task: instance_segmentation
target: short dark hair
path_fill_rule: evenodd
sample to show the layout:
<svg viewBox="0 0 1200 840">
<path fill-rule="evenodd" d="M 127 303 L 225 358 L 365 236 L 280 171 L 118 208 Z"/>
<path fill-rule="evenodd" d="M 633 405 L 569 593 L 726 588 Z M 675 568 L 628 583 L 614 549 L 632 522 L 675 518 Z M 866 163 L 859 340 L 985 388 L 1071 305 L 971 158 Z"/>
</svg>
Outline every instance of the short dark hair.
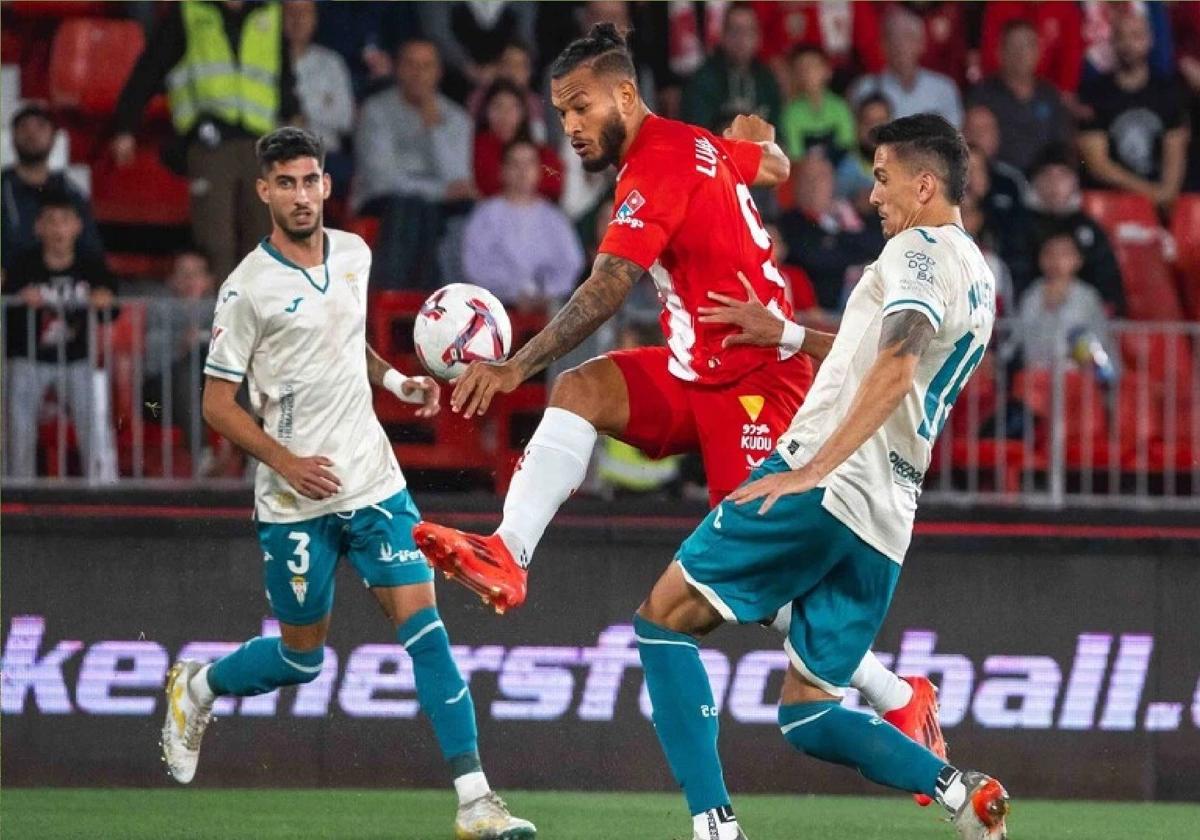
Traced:
<svg viewBox="0 0 1200 840">
<path fill-rule="evenodd" d="M 789 54 L 789 62 L 794 63 L 801 58 L 810 55 L 814 55 L 821 58 L 828 66 L 830 62 L 829 58 L 824 51 L 815 45 L 802 43 L 794 47 Z"/>
<path fill-rule="evenodd" d="M 873 132 L 873 139 L 876 145 L 890 146 L 900 158 L 922 157 L 933 163 L 937 174 L 945 184 L 948 198 L 951 204 L 958 205 L 962 201 L 966 186 L 969 151 L 963 135 L 942 116 L 932 113 L 921 113 L 899 118 L 878 127 Z"/>
<path fill-rule="evenodd" d="M 1027 30 L 1037 35 L 1039 34 L 1035 25 L 1029 20 L 1022 18 L 1015 18 L 1006 22 L 1002 27 L 1001 36 L 1001 40 L 1005 40 L 1013 33 L 1022 30 Z"/>
<path fill-rule="evenodd" d="M 589 65 L 595 73 L 613 73 L 631 79 L 636 79 L 636 71 L 626 36 L 621 35 L 613 23 L 598 23 L 584 36 L 573 41 L 562 51 L 550 66 L 551 79 L 559 79 L 583 65 Z"/>
<path fill-rule="evenodd" d="M 79 215 L 79 209 L 73 197 L 64 186 L 51 186 L 41 192 L 38 198 L 38 214 L 51 210 L 60 209 L 67 209 Z"/>
<path fill-rule="evenodd" d="M 539 154 L 540 159 L 539 147 L 536 142 L 527 136 L 518 136 L 504 145 L 502 152 L 501 160 L 506 163 L 511 153 L 518 148 L 523 146 L 528 147 L 534 150 L 535 154 Z"/>
<path fill-rule="evenodd" d="M 285 126 L 268 133 L 259 139 L 256 144 L 256 154 L 260 170 L 264 175 L 268 173 L 274 164 L 287 162 L 303 157 L 313 157 L 324 168 L 325 150 L 323 144 L 319 137 L 308 130 L 292 126 Z"/>
<path fill-rule="evenodd" d="M 511 81 L 505 78 L 496 78 L 485 90 L 480 101 L 476 119 L 476 134 L 483 134 L 488 129 L 487 112 L 493 100 L 500 95 L 507 94 L 514 96 L 518 101 L 524 115 L 517 132 L 518 137 L 531 134 L 529 108 L 527 96 L 527 92 Z"/>
<path fill-rule="evenodd" d="M 868 106 L 878 104 L 883 105 L 890 116 L 893 112 L 893 107 L 891 101 L 887 96 L 880 92 L 873 92 L 860 99 L 854 109 L 855 116 L 860 118 Z"/>
</svg>

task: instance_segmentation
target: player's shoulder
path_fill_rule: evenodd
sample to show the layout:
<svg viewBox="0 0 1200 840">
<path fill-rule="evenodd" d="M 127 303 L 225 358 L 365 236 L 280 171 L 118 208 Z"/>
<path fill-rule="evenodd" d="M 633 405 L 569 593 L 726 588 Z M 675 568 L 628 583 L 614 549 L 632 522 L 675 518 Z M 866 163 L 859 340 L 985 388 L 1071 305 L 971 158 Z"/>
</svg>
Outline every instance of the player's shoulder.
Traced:
<svg viewBox="0 0 1200 840">
<path fill-rule="evenodd" d="M 352 232 L 331 228 L 325 228 L 325 233 L 329 238 L 331 254 L 340 252 L 344 254 L 370 254 L 370 248 L 362 237 Z"/>
<path fill-rule="evenodd" d="M 652 115 L 643 122 L 632 153 L 627 159 L 628 171 L 641 174 L 674 177 L 680 172 L 694 170 L 693 162 L 697 142 L 707 134 L 704 130 L 683 122 Z"/>
<path fill-rule="evenodd" d="M 880 258 L 886 261 L 907 261 L 926 258 L 951 261 L 955 258 L 963 258 L 980 251 L 977 246 L 968 234 L 955 226 L 947 225 L 938 227 L 920 226 L 909 228 L 890 238 L 885 244 Z"/>
</svg>

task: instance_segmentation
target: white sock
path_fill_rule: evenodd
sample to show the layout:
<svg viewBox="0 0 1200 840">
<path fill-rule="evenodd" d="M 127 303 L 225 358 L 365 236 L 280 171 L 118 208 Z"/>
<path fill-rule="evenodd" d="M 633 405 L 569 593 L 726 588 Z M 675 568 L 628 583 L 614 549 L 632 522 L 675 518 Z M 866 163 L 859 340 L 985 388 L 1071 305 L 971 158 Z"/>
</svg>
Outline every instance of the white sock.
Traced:
<svg viewBox="0 0 1200 840">
<path fill-rule="evenodd" d="M 871 651 L 868 651 L 853 675 L 850 683 L 877 713 L 881 715 L 907 705 L 913 695 L 911 685 L 883 666 Z"/>
<path fill-rule="evenodd" d="M 963 773 L 947 766 L 939 776 L 937 783 L 937 800 L 952 813 L 956 813 L 966 801 L 968 792 L 963 781 Z M 943 776 L 949 776 L 944 781 Z"/>
<path fill-rule="evenodd" d="M 583 482 L 597 435 L 595 427 L 579 415 L 560 408 L 549 407 L 525 450 L 519 469 L 514 475 L 504 504 L 503 520 L 496 531 L 519 564 L 526 566 L 549 523 L 559 508 Z"/>
<path fill-rule="evenodd" d="M 193 700 L 200 706 L 211 705 L 215 700 L 216 696 L 208 683 L 207 675 L 212 664 L 206 664 L 189 680 L 188 688 Z"/>
<path fill-rule="evenodd" d="M 693 840 L 737 840 L 739 832 L 739 826 L 731 808 L 727 807 L 711 809 L 693 816 Z"/>
<path fill-rule="evenodd" d="M 454 779 L 454 784 L 460 805 L 464 805 L 474 801 L 486 795 L 491 789 L 483 771 L 479 770 L 464 774 Z"/>
</svg>

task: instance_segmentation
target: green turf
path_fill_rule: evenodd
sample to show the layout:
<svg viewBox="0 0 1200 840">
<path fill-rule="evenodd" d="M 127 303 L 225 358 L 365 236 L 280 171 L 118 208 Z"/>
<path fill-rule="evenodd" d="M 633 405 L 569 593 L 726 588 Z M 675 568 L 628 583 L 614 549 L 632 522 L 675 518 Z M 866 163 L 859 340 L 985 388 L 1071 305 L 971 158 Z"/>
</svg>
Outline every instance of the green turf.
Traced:
<svg viewBox="0 0 1200 840">
<path fill-rule="evenodd" d="M 5 840 L 172 840 L 243 838 L 250 840 L 314 840 L 321 838 L 373 840 L 449 840 L 454 800 L 450 793 L 439 791 L 259 790 L 63 790 L 10 788 L 0 791 L 0 835 Z M 955 837 L 951 827 L 938 821 L 935 809 L 920 809 L 902 797 L 878 798 L 745 795 L 736 799 L 739 816 L 752 840 L 843 840 L 914 840 Z M 688 820 L 680 797 L 663 794 L 586 794 L 562 792 L 516 792 L 507 798 L 514 811 L 536 822 L 544 840 L 690 840 Z M 1009 825 L 1012 840 L 1170 840 L 1200 837 L 1200 805 L 1029 801 L 1017 803 Z"/>
</svg>

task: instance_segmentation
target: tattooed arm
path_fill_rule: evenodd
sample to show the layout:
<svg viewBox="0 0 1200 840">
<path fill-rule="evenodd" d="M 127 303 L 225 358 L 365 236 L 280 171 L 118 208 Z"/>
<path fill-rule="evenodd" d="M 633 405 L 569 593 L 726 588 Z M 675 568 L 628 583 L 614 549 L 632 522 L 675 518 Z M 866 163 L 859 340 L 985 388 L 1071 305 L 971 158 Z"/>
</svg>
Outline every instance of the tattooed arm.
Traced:
<svg viewBox="0 0 1200 840">
<path fill-rule="evenodd" d="M 761 497 L 766 499 L 759 512 L 764 514 L 781 495 L 805 492 L 815 486 L 868 440 L 883 424 L 911 389 L 919 361 L 935 334 L 935 328 L 926 316 L 917 311 L 903 310 L 884 317 L 878 356 L 862 380 L 843 421 L 809 462 L 798 470 L 773 475 L 741 487 L 730 496 L 741 504 Z"/>
<path fill-rule="evenodd" d="M 456 382 L 451 400 L 452 408 L 467 418 L 485 412 L 496 393 L 512 391 L 521 383 L 576 347 L 617 311 L 635 283 L 645 272 L 638 264 L 626 259 L 602 253 L 597 256 L 590 276 L 575 292 L 550 323 L 509 360 L 502 363 L 473 363 Z"/>
</svg>

